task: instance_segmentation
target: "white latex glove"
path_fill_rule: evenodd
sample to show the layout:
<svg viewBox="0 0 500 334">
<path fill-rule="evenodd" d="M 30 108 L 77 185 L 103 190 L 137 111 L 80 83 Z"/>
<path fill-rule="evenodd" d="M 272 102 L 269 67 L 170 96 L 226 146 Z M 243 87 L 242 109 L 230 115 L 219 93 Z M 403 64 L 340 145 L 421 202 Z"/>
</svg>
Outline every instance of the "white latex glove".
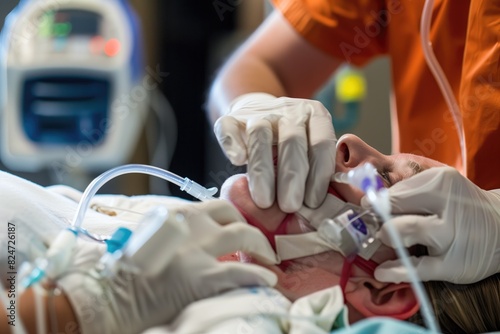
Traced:
<svg viewBox="0 0 500 334">
<path fill-rule="evenodd" d="M 208 202 L 185 205 L 176 210 L 184 215 L 192 235 L 176 252 L 169 264 L 155 276 L 144 273 L 134 273 L 121 270 L 113 278 L 101 278 L 93 268 L 103 253 L 101 245 L 86 243 L 85 247 L 79 247 L 76 254 L 74 271 L 60 279 L 59 283 L 70 299 L 77 315 L 83 333 L 139 333 L 150 327 L 168 323 L 185 307 L 192 302 L 240 287 L 261 285 L 272 286 L 276 284 L 277 279 L 274 273 L 256 265 L 233 262 L 218 262 L 216 257 L 238 250 L 245 251 L 266 264 L 277 263 L 276 257 L 266 238 L 256 229 L 246 224 L 235 208 L 227 202 L 216 200 Z"/>
<path fill-rule="evenodd" d="M 401 236 L 404 245 L 408 247 L 418 244 L 427 246 L 429 256 L 411 257 L 421 281 L 439 280 L 462 284 L 476 282 L 500 271 L 500 191 L 487 191 L 480 189 L 454 169 L 449 167 L 440 167 L 427 170 L 389 188 L 393 214 L 408 214 L 394 218 L 392 222 Z M 399 260 L 386 262 L 378 266 L 375 272 L 376 280 L 390 282 L 409 281 L 406 269 Z M 393 245 L 385 225 L 378 233 L 383 243 Z"/>
<path fill-rule="evenodd" d="M 250 93 L 241 96 L 233 101 L 227 114 L 216 121 L 214 131 L 219 143 L 229 160 L 235 165 L 240 166 L 246 164 L 249 177 L 249 186 L 252 197 L 256 205 L 262 208 L 269 208 L 275 202 L 275 183 L 277 182 L 277 198 L 280 208 L 286 212 L 296 212 L 305 203 L 308 207 L 317 208 L 325 198 L 330 180 L 335 169 L 336 139 L 330 113 L 319 101 L 283 97 L 279 98 L 263 93 Z M 275 178 L 275 167 L 273 161 L 273 145 L 277 145 L 277 178 Z"/>
</svg>

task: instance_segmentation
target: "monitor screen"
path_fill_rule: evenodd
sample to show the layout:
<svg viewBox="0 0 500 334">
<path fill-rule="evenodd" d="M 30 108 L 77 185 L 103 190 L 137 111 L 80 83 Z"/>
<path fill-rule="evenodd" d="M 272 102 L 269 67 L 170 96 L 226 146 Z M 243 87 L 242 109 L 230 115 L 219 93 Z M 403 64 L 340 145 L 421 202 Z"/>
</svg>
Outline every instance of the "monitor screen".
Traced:
<svg viewBox="0 0 500 334">
<path fill-rule="evenodd" d="M 94 36 L 99 34 L 100 27 L 100 23 L 102 19 L 101 15 L 91 11 L 74 9 L 63 9 L 45 13 L 41 20 L 39 32 L 41 36 L 51 38 L 66 37 L 78 35 L 89 36 Z"/>
</svg>

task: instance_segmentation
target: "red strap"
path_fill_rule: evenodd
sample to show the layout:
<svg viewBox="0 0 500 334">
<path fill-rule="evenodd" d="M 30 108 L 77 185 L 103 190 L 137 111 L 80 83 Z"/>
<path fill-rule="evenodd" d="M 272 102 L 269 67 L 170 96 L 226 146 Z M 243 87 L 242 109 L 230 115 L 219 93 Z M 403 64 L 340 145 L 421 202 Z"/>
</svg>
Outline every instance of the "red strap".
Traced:
<svg viewBox="0 0 500 334">
<path fill-rule="evenodd" d="M 276 252 L 276 245 L 274 236 L 279 235 L 285 235 L 287 227 L 289 223 L 294 216 L 294 214 L 287 214 L 274 232 L 269 231 L 268 229 L 252 216 L 248 214 L 236 205 L 233 203 L 249 224 L 258 228 L 259 228 L 266 237 Z"/>
<path fill-rule="evenodd" d="M 374 277 L 374 273 L 375 269 L 378 265 L 377 263 L 372 260 L 366 260 L 361 257 L 356 255 L 354 258 L 344 258 L 344 262 L 343 265 L 340 279 L 339 283 L 344 299 L 344 303 L 346 300 L 346 287 L 350 277 L 352 273 L 352 266 L 355 265 L 370 275 L 370 277 Z"/>
<path fill-rule="evenodd" d="M 287 234 L 286 232 L 288 225 L 293 217 L 295 217 L 295 215 L 290 213 L 288 214 L 287 214 L 274 233 L 276 235 L 283 235 Z"/>
<path fill-rule="evenodd" d="M 330 194 L 344 201 L 346 200 L 333 188 L 332 184 L 330 184 L 328 188 L 328 194 Z"/>
<path fill-rule="evenodd" d="M 346 300 L 345 292 L 347 283 L 351 275 L 352 269 L 353 261 L 347 258 L 345 258 L 343 263 L 342 270 L 339 283 L 344 299 L 344 304 Z"/>
<path fill-rule="evenodd" d="M 359 256 L 356 256 L 353 262 L 358 267 L 364 271 L 372 277 L 374 277 L 374 272 L 378 264 L 372 260 L 366 260 Z"/>
</svg>

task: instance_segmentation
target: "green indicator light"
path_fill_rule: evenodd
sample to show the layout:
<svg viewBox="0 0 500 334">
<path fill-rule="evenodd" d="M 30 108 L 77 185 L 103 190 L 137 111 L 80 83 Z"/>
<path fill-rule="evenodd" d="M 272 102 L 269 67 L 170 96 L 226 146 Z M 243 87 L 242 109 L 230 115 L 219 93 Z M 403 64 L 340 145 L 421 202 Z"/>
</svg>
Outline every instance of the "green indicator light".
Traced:
<svg viewBox="0 0 500 334">
<path fill-rule="evenodd" d="M 64 23 L 63 26 L 64 36 L 68 36 L 71 33 L 72 29 L 72 24 L 68 22 L 69 23 Z"/>
<path fill-rule="evenodd" d="M 65 37 L 69 35 L 71 31 L 72 27 L 72 26 L 70 23 L 66 22 L 64 23 L 57 23 L 53 25 L 53 35 L 56 37 Z"/>
<path fill-rule="evenodd" d="M 51 37 L 53 29 L 54 17 L 54 13 L 55 12 L 51 11 L 46 13 L 41 17 L 40 24 L 38 30 L 39 35 L 40 37 L 49 38 Z"/>
</svg>

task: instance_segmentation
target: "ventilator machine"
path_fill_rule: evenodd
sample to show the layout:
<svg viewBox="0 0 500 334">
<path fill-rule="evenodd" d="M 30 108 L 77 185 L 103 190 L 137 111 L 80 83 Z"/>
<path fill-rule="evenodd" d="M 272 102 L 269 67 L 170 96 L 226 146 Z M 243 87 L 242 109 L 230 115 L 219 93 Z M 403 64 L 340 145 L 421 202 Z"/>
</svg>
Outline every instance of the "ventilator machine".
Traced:
<svg viewBox="0 0 500 334">
<path fill-rule="evenodd" d="M 143 125 L 148 99 L 148 88 L 143 84 L 144 68 L 139 27 L 135 14 L 126 0 L 22 0 L 7 17 L 0 38 L 0 101 L 1 119 L 0 156 L 5 165 L 13 170 L 35 172 L 47 167 L 77 167 L 82 170 L 101 171 L 125 163 L 134 149 Z"/>
</svg>

